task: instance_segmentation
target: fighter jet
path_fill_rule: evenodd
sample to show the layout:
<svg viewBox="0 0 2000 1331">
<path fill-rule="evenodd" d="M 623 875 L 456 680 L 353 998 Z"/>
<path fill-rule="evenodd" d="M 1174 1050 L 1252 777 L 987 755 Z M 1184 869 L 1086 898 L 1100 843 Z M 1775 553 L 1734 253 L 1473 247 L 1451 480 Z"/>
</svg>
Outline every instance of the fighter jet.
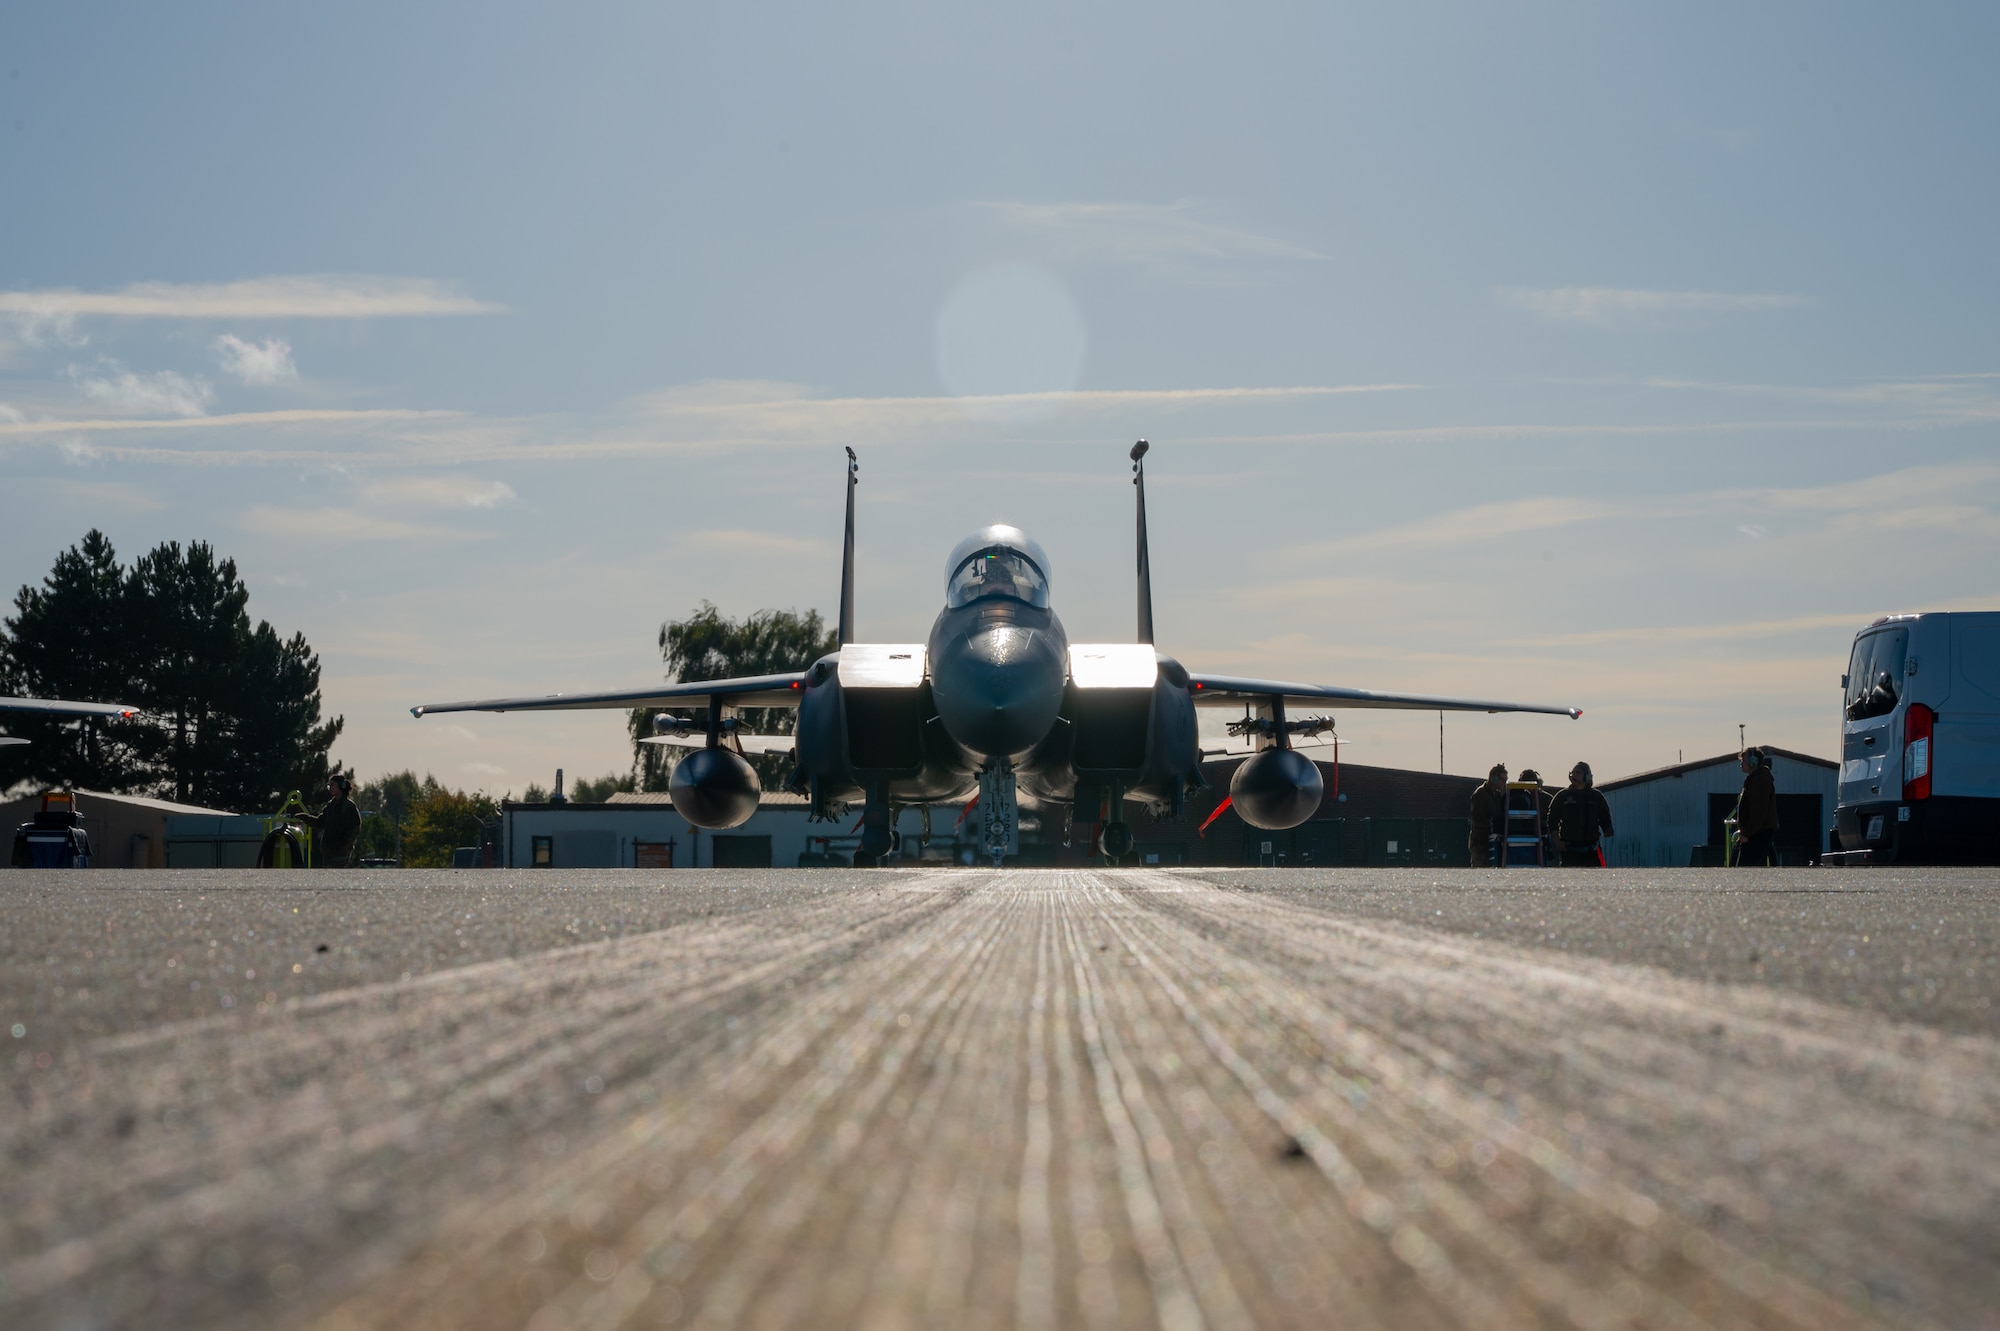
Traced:
<svg viewBox="0 0 2000 1331">
<path fill-rule="evenodd" d="M 853 802 L 863 806 L 858 864 L 875 864 L 891 849 L 898 808 L 964 802 L 978 795 L 980 840 L 997 865 L 1018 846 L 1018 803 L 1024 795 L 1071 826 L 1101 822 L 1100 850 L 1114 862 L 1132 849 L 1127 803 L 1178 817 L 1189 794 L 1204 787 L 1196 708 L 1240 710 L 1227 729 L 1256 747 L 1232 777 L 1228 801 L 1245 822 L 1262 829 L 1291 829 L 1311 817 L 1323 797 L 1319 770 L 1292 742 L 1333 730 L 1329 716 L 1292 717 L 1288 705 L 1581 715 L 1576 708 L 1384 692 L 1195 672 L 1155 648 L 1141 439 L 1130 451 L 1137 517 L 1137 634 L 1131 643 L 1071 643 L 1050 603 L 1051 563 L 1038 541 L 1011 525 L 986 526 L 961 541 L 944 561 L 945 602 L 925 643 L 858 642 L 854 614 L 855 497 L 859 462 L 847 448 L 846 516 L 837 649 L 800 672 L 747 678 L 680 682 L 611 691 L 427 704 L 410 709 L 416 717 L 443 712 L 706 707 L 706 723 L 661 715 L 655 740 L 694 748 L 673 769 L 669 785 L 674 808 L 694 826 L 722 831 L 743 824 L 756 810 L 762 788 L 744 752 L 790 750 L 795 760 L 787 788 L 809 797 L 814 818 L 842 817 Z M 791 736 L 745 736 L 733 715 L 741 707 L 795 707 L 799 715 Z"/>
<path fill-rule="evenodd" d="M 108 716 L 128 719 L 138 714 L 140 709 L 121 704 L 105 704 L 53 699 L 34 699 L 15 697 L 0 697 L 0 712 L 29 712 L 47 715 L 92 716 Z M 28 745 L 29 740 L 0 734 L 0 747 Z"/>
</svg>

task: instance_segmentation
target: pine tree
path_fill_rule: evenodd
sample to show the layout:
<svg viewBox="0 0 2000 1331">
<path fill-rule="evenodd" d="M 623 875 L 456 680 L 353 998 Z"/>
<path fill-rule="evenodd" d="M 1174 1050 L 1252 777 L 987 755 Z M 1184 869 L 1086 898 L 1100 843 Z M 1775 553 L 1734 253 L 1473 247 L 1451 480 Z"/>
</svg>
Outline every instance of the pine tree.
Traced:
<svg viewBox="0 0 2000 1331">
<path fill-rule="evenodd" d="M 23 586 L 0 635 L 0 681 L 14 694 L 129 703 L 145 710 L 132 721 L 67 722 L 45 717 L 10 727 L 31 745 L 0 749 L 0 781 L 27 778 L 106 791 L 155 794 L 181 802 L 244 810 L 268 810 L 289 789 L 311 794 L 324 786 L 343 717 L 322 721 L 319 662 L 301 634 L 285 640 L 266 622 L 250 626 L 247 591 L 233 562 L 204 542 L 163 544 L 124 570 L 103 533 L 93 531 L 59 558 L 40 590 Z"/>
<path fill-rule="evenodd" d="M 126 575 L 108 538 L 94 528 L 76 545 L 59 555 L 40 588 L 22 586 L 15 599 L 16 612 L 0 630 L 0 694 L 139 704 L 141 647 L 135 629 Z M 96 790 L 122 791 L 140 788 L 138 746 L 144 740 L 144 722 L 94 718 L 74 719 L 16 713 L 6 717 L 7 733 L 31 741 L 27 747 L 0 748 L 0 789 L 31 777 Z"/>
<path fill-rule="evenodd" d="M 248 594 L 232 560 L 217 561 L 211 545 L 194 541 L 184 553 L 178 542 L 167 542 L 138 560 L 128 580 L 135 600 L 134 623 L 151 656 L 138 701 L 156 720 L 145 757 L 154 781 L 178 802 L 205 801 L 236 793 L 240 783 L 223 774 L 237 764 L 236 703 L 249 631 L 246 609 Z"/>
</svg>

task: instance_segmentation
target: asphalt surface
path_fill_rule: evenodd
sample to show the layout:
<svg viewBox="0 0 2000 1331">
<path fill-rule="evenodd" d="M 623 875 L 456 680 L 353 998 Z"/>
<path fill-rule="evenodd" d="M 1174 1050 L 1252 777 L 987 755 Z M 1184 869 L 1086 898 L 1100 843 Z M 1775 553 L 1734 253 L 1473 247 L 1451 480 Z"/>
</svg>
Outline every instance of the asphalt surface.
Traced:
<svg viewBox="0 0 2000 1331">
<path fill-rule="evenodd" d="M 1032 873 L 907 871 L 7 873 L 0 882 L 0 1035 L 12 1060 L 0 1135 L 0 1326 L 21 1327 L 1251 1327 L 2000 1327 L 2000 873 L 1989 871 L 1223 871 Z"/>
</svg>

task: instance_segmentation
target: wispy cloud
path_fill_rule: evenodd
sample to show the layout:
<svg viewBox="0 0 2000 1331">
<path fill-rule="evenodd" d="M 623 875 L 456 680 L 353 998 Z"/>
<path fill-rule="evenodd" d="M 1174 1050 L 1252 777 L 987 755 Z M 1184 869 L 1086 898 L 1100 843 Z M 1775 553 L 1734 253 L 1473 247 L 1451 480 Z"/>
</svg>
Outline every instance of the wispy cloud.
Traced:
<svg viewBox="0 0 2000 1331">
<path fill-rule="evenodd" d="M 353 508 L 333 507 L 298 509 L 259 504 L 247 509 L 239 525 L 247 532 L 292 543 L 341 543 L 357 541 L 388 542 L 448 542 L 479 538 L 479 534 L 446 527 L 409 522 Z"/>
<path fill-rule="evenodd" d="M 282 339 L 272 338 L 259 342 L 249 342 L 230 333 L 217 336 L 214 343 L 222 370 L 248 384 L 268 384 L 298 377 L 291 346 Z"/>
<path fill-rule="evenodd" d="M 87 397 L 114 410 L 130 411 L 136 414 L 188 418 L 203 416 L 213 396 L 212 388 L 202 380 L 189 378 L 172 371 L 141 374 L 120 368 L 113 363 L 103 376 L 94 376 L 71 370 Z"/>
<path fill-rule="evenodd" d="M 1562 633 L 1543 633 L 1531 638 L 1506 639 L 1495 645 L 1526 645 L 1544 648 L 1597 646 L 1617 644 L 1699 644 L 1756 640 L 1829 630 L 1851 630 L 1876 612 L 1871 606 L 1859 605 L 1843 612 L 1764 620 L 1650 627 L 1621 627 Z"/>
<path fill-rule="evenodd" d="M 1318 261 L 1327 257 L 1305 245 L 1230 221 L 1211 206 L 1190 200 L 1173 203 L 977 201 L 969 205 L 974 215 L 1010 232 L 1035 239 L 1059 256 L 1125 263 L 1182 279 L 1215 280 L 1247 262 Z"/>
<path fill-rule="evenodd" d="M 1407 549 L 1442 550 L 1489 544 L 1522 535 L 1605 521 L 1632 512 L 1633 506 L 1612 501 L 1544 496 L 1472 506 L 1384 529 L 1363 532 L 1285 552 L 1286 562 L 1297 562 L 1297 555 L 1308 551 L 1317 556 L 1339 553 L 1384 553 Z"/>
<path fill-rule="evenodd" d="M 0 423 L 0 457 L 11 442 L 60 448 L 68 457 L 80 452 L 94 458 L 104 456 L 125 462 L 166 462 L 183 466 L 215 466 L 219 464 L 341 464 L 360 451 L 396 465 L 439 460 L 412 454 L 412 445 L 421 443 L 420 428 L 460 419 L 458 412 L 417 412 L 392 408 L 359 411 L 304 408 L 287 412 L 233 412 L 224 416 L 95 416 L 91 418 L 37 418 Z"/>
<path fill-rule="evenodd" d="M 1795 384 L 1654 377 L 1551 378 L 1548 383 L 1566 386 L 1609 387 L 1680 394 L 1706 394 L 1738 398 L 1812 402 L 1848 408 L 1881 408 L 1918 411 L 1930 416 L 1983 420 L 2000 419 L 2000 374 L 1959 374 L 1866 379 L 1818 384 Z"/>
<path fill-rule="evenodd" d="M 1722 499 L 1757 507 L 1828 514 L 1858 511 L 1881 515 L 1909 511 L 1914 507 L 1928 508 L 1950 498 L 1964 499 L 1982 492 L 1992 494 L 2000 490 L 2000 463 L 1978 460 L 1918 466 L 1816 486 L 1745 489 L 1722 492 Z"/>
<path fill-rule="evenodd" d="M 517 502 L 517 492 L 504 481 L 452 476 L 409 476 L 375 482 L 366 488 L 366 497 L 374 503 L 421 507 L 490 509 Z"/>
<path fill-rule="evenodd" d="M 1596 287 L 1534 288 L 1510 287 L 1497 289 L 1499 297 L 1507 303 L 1551 321 L 1599 327 L 1655 326 L 1734 314 L 1764 312 L 1803 304 L 1799 296 L 1786 294 L 1674 291 Z"/>
<path fill-rule="evenodd" d="M 155 487 L 127 481 L 87 480 L 56 476 L 24 479 L 20 484 L 45 492 L 57 502 L 66 503 L 97 513 L 115 509 L 143 512 L 160 511 L 170 506 Z"/>
<path fill-rule="evenodd" d="M 765 554 L 819 556 L 829 553 L 829 546 L 823 541 L 776 532 L 741 529 L 712 529 L 680 532 L 674 542 L 676 548 L 710 553 L 724 551 L 742 554 Z"/>
<path fill-rule="evenodd" d="M 70 288 L 0 291 L 0 313 L 14 314 L 37 328 L 60 329 L 81 316 L 186 319 L 373 318 L 488 314 L 502 312 L 502 306 L 470 297 L 439 281 L 362 275 L 303 275 L 272 277 L 211 284 L 138 283 L 103 292 L 86 292 Z"/>
<path fill-rule="evenodd" d="M 39 407 L 31 418 L 0 420 L 0 444 L 89 438 L 107 459 L 201 465 L 236 463 L 363 463 L 383 471 L 416 472 L 539 461 L 684 457 L 838 447 L 933 449 L 991 440 L 993 431 L 951 396 L 828 397 L 800 384 L 769 381 L 720 381 L 686 385 L 636 397 L 589 415 L 490 416 L 452 411 L 310 409 L 192 416 L 69 418 Z M 1410 398 L 1413 424 L 1395 424 L 1378 405 L 1367 416 L 1382 423 L 1345 425 L 1336 404 L 1353 397 L 1382 398 L 1424 386 L 1381 383 L 1168 389 L 1090 390 L 1027 396 L 1052 406 L 1038 432 L 1092 437 L 1134 425 L 1184 446 L 1239 449 L 1249 445 L 1379 447 L 1509 441 L 1674 439 L 1898 431 L 1953 431 L 1991 419 L 1966 401 L 1883 400 L 1893 411 L 1869 411 L 1852 401 L 1842 410 L 1667 420 L 1630 421 L 1614 409 L 1599 419 L 1552 421 L 1467 420 L 1423 425 L 1424 399 Z M 409 503 L 498 507 L 516 498 L 483 481 L 453 480 L 412 496 Z M 1753 512 L 1738 521 L 1764 521 Z"/>
</svg>

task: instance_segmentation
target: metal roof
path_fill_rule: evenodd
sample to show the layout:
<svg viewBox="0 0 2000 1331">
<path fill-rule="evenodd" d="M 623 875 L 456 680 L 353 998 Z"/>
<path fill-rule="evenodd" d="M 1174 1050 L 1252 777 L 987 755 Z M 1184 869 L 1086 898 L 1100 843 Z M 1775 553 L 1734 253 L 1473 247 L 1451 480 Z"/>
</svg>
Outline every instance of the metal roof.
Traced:
<svg viewBox="0 0 2000 1331">
<path fill-rule="evenodd" d="M 1731 752 L 1714 757 L 1686 762 L 1623 777 L 1607 782 L 1598 783 L 1597 790 L 1608 791 L 1660 779 L 1681 777 L 1689 773 L 1723 764 L 1737 764 L 1739 756 L 1736 752 Z M 1768 745 L 1758 746 L 1774 756 L 1835 771 L 1840 764 L 1832 760 Z"/>
<path fill-rule="evenodd" d="M 6 803 L 17 803 L 25 801 L 38 801 L 46 790 L 67 789 L 78 801 L 78 812 L 88 818 L 91 803 L 113 803 L 146 809 L 170 815 L 184 815 L 235 816 L 232 811 L 183 804 L 141 795 L 105 792 L 73 787 L 43 787 L 25 789 L 7 799 Z"/>
</svg>

